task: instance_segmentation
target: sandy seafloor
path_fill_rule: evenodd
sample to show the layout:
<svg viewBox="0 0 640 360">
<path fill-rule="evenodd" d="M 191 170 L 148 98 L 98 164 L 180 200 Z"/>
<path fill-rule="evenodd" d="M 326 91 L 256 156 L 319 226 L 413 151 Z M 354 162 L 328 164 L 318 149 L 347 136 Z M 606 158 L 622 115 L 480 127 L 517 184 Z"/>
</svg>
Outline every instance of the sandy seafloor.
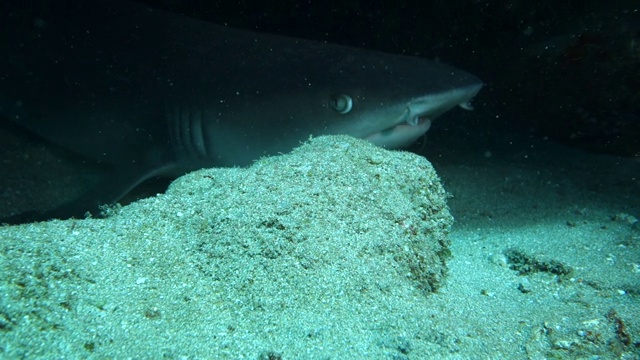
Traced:
<svg viewBox="0 0 640 360">
<path fill-rule="evenodd" d="M 448 205 L 455 220 L 449 236 L 448 273 L 435 293 L 430 293 L 403 274 L 392 252 L 354 252 L 354 241 L 398 244 L 398 234 L 415 234 L 410 205 L 391 202 L 403 199 L 389 195 L 383 204 L 374 202 L 384 187 L 362 192 L 363 207 L 339 216 L 341 196 L 307 203 L 318 210 L 302 224 L 263 223 L 269 231 L 292 230 L 272 248 L 249 237 L 234 240 L 232 231 L 216 236 L 206 221 L 194 221 L 207 211 L 171 193 L 127 206 L 106 220 L 74 220 L 0 228 L 0 358 L 272 359 L 640 359 L 640 171 L 640 160 L 587 153 L 521 135 L 468 144 L 443 130 L 432 130 L 430 136 L 437 138 L 426 151 L 449 195 Z M 305 189 L 305 179 L 292 175 L 290 184 L 251 183 L 261 189 Z M 399 161 L 411 164 L 385 171 L 415 182 L 415 164 L 401 157 Z M 260 212 L 260 202 L 228 211 L 237 219 Z M 310 224 L 326 223 L 318 247 L 308 241 Z M 191 231 L 207 232 L 210 242 L 195 243 L 183 236 Z M 377 151 L 372 165 L 387 163 Z M 198 199 L 200 187 L 182 196 Z M 338 183 L 336 189 L 350 189 L 350 184 Z M 283 212 L 291 205 L 283 194 Z M 293 248 L 298 258 L 287 256 Z M 347 163 L 348 172 L 358 171 Z"/>
</svg>

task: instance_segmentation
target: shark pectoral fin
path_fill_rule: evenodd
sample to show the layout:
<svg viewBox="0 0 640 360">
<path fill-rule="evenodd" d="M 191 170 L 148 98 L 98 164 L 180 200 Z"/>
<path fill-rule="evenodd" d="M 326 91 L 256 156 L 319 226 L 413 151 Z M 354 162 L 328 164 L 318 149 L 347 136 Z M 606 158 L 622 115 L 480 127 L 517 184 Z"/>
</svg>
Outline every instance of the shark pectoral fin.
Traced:
<svg viewBox="0 0 640 360">
<path fill-rule="evenodd" d="M 111 204 L 118 199 L 115 198 L 122 192 L 122 186 L 116 181 L 106 179 L 98 183 L 98 185 L 86 191 L 79 196 L 69 200 L 50 209 L 42 210 L 32 210 L 6 217 L 0 218 L 0 225 L 15 225 L 25 223 L 48 221 L 55 219 L 65 220 L 71 218 L 82 219 L 94 216 L 101 217 L 101 206 Z"/>
<path fill-rule="evenodd" d="M 161 166 L 136 166 L 132 165 L 124 166 L 114 166 L 101 176 L 104 180 L 81 195 L 57 206 L 51 210 L 39 211 L 30 211 L 6 217 L 0 219 L 0 227 L 4 224 L 10 225 L 59 219 L 63 220 L 72 218 L 81 219 L 92 217 L 100 218 L 105 216 L 104 211 L 105 207 L 112 205 L 121 200 L 123 196 L 142 183 L 151 178 L 172 172 L 176 167 L 174 163 L 168 163 Z"/>
<path fill-rule="evenodd" d="M 99 217 L 104 217 L 104 207 L 112 205 L 121 200 L 135 188 L 144 182 L 155 177 L 161 177 L 167 174 L 174 174 L 178 167 L 175 163 L 171 162 L 161 165 L 159 164 L 142 166 L 133 164 L 126 166 L 115 167 L 115 174 L 105 177 L 105 181 L 80 197 L 54 210 L 56 217 L 61 219 L 73 217 L 78 217 L 82 218 L 88 215 Z M 130 198 L 124 203 L 138 200 L 135 198 Z"/>
</svg>

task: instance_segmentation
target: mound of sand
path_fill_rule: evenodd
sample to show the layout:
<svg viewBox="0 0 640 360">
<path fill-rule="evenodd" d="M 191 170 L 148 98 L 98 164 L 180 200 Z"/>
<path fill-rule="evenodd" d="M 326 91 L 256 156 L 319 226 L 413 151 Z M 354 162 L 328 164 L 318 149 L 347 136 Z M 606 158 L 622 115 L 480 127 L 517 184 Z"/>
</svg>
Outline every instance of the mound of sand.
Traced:
<svg viewBox="0 0 640 360">
<path fill-rule="evenodd" d="M 447 273 L 448 235 L 452 222 L 445 200 L 446 195 L 433 168 L 424 158 L 408 153 L 387 151 L 353 138 L 338 136 L 315 138 L 287 155 L 262 159 L 247 169 L 211 169 L 197 171 L 177 179 L 166 193 L 117 209 L 106 219 L 69 220 L 0 228 L 1 248 L 0 294 L 0 325 L 3 355 L 10 357 L 189 358 L 383 358 L 417 350 L 405 334 L 428 328 L 427 316 L 416 316 L 416 309 L 427 309 L 426 299 L 442 285 Z"/>
</svg>

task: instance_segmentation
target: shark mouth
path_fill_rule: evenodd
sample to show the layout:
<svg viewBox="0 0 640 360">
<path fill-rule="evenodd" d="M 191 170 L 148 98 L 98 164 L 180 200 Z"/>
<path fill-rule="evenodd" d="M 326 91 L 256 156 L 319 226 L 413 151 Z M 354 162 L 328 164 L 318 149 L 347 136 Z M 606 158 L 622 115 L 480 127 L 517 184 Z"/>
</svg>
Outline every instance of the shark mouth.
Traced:
<svg viewBox="0 0 640 360">
<path fill-rule="evenodd" d="M 432 122 L 427 116 L 413 116 L 408 120 L 383 130 L 370 135 L 365 138 L 368 141 L 376 145 L 384 148 L 393 149 L 406 147 L 414 142 L 428 131 Z"/>
</svg>

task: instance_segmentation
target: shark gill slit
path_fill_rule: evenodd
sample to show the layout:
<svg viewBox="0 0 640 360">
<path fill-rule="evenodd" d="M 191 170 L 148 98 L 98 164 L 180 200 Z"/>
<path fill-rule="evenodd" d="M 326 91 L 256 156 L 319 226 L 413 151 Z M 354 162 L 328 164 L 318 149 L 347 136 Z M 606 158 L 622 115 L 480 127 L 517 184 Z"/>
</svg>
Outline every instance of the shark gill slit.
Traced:
<svg viewBox="0 0 640 360">
<path fill-rule="evenodd" d="M 200 159 L 205 158 L 209 155 L 206 137 L 204 135 L 204 127 L 207 120 L 202 118 L 207 115 L 203 111 L 192 107 L 177 107 L 171 116 L 169 120 L 171 122 L 172 136 L 176 153 L 180 158 L 193 159 Z"/>
<path fill-rule="evenodd" d="M 191 113 L 190 130 L 191 138 L 191 142 L 193 149 L 194 155 L 198 158 L 204 158 L 208 155 L 205 146 L 205 140 L 203 136 L 203 111 L 200 109 L 194 109 Z"/>
<path fill-rule="evenodd" d="M 183 119 L 182 121 L 183 113 L 182 108 L 176 107 L 168 120 L 170 123 L 172 131 L 170 140 L 174 145 L 174 151 L 178 154 L 183 156 L 186 149 L 182 139 L 182 127 Z"/>
</svg>

